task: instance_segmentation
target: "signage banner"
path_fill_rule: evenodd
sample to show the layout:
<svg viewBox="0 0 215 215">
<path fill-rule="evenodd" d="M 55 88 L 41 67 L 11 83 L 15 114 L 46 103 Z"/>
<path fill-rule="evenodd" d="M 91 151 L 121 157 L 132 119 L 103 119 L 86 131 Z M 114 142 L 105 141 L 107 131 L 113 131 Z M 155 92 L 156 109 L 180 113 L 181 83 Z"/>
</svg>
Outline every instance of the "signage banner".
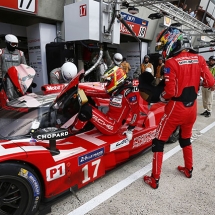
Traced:
<svg viewBox="0 0 215 215">
<path fill-rule="evenodd" d="M 164 25 L 168 27 L 171 25 L 172 21 L 169 17 L 165 16 L 164 17 Z"/>
<path fill-rule="evenodd" d="M 131 15 L 123 12 L 121 12 L 121 15 L 122 17 L 134 32 L 136 36 L 140 38 L 144 38 L 145 37 L 148 25 L 148 21 L 145 20 Z M 131 34 L 127 29 L 121 22 L 120 25 L 120 33 L 122 34 L 131 35 Z"/>
<path fill-rule="evenodd" d="M 0 7 L 19 11 L 19 12 L 23 12 L 37 14 L 37 6 L 38 0 L 0 0 Z"/>
</svg>

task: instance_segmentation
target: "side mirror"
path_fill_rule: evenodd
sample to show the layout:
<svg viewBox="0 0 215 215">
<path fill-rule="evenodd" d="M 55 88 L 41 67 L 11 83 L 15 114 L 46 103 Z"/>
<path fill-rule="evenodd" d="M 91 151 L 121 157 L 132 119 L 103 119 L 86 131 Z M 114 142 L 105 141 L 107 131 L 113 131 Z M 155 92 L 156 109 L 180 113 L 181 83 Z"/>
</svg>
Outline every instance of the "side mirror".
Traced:
<svg viewBox="0 0 215 215">
<path fill-rule="evenodd" d="M 49 140 L 49 148 L 52 155 L 56 155 L 60 153 L 58 149 L 56 147 L 56 140 L 58 139 L 62 139 L 69 136 L 69 133 L 67 129 L 58 129 L 54 127 L 49 127 L 37 131 L 32 134 L 32 136 L 34 139 L 41 140 Z"/>
</svg>

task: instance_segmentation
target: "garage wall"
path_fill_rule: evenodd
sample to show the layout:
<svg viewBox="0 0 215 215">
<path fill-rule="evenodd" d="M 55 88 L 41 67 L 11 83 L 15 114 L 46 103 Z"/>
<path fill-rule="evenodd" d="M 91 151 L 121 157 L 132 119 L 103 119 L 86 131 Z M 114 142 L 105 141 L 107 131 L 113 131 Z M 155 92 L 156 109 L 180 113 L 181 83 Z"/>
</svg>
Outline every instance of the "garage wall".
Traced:
<svg viewBox="0 0 215 215">
<path fill-rule="evenodd" d="M 64 0 L 39 0 L 38 3 L 38 16 L 39 16 L 56 20 L 61 21 L 63 21 L 63 16 Z"/>
</svg>

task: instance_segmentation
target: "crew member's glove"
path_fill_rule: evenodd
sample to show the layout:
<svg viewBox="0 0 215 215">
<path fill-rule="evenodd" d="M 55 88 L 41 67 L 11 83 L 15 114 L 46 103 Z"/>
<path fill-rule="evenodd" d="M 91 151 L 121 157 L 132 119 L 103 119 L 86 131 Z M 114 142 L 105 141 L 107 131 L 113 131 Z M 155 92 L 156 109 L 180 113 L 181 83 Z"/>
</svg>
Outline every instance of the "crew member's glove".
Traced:
<svg viewBox="0 0 215 215">
<path fill-rule="evenodd" d="M 90 105 L 86 104 L 82 106 L 78 116 L 78 119 L 82 121 L 87 121 L 91 119 L 92 117 L 92 107 Z"/>
<path fill-rule="evenodd" d="M 136 126 L 131 126 L 130 124 L 125 132 L 123 132 L 124 136 L 125 134 L 129 142 L 130 141 L 131 141 L 133 137 L 133 131 L 135 127 Z"/>
<path fill-rule="evenodd" d="M 160 98 L 159 96 L 161 102 L 166 103 L 169 101 L 163 98 L 162 94 L 160 94 Z"/>
</svg>

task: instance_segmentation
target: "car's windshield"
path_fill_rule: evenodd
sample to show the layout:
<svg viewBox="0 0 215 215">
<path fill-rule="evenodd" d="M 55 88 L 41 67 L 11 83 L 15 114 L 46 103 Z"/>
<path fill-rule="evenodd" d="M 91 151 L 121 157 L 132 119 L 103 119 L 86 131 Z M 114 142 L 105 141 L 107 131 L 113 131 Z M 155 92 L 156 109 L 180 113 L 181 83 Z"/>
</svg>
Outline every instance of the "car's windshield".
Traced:
<svg viewBox="0 0 215 215">
<path fill-rule="evenodd" d="M 13 139 L 18 138 L 21 136 L 30 137 L 30 133 L 32 129 L 38 129 L 50 127 L 59 127 L 67 121 L 79 111 L 79 105 L 78 98 L 76 93 L 78 88 L 74 87 L 72 89 L 58 100 L 57 102 L 52 105 L 48 104 L 41 105 L 37 107 L 28 107 L 6 106 L 0 109 L 0 139 Z"/>
</svg>

